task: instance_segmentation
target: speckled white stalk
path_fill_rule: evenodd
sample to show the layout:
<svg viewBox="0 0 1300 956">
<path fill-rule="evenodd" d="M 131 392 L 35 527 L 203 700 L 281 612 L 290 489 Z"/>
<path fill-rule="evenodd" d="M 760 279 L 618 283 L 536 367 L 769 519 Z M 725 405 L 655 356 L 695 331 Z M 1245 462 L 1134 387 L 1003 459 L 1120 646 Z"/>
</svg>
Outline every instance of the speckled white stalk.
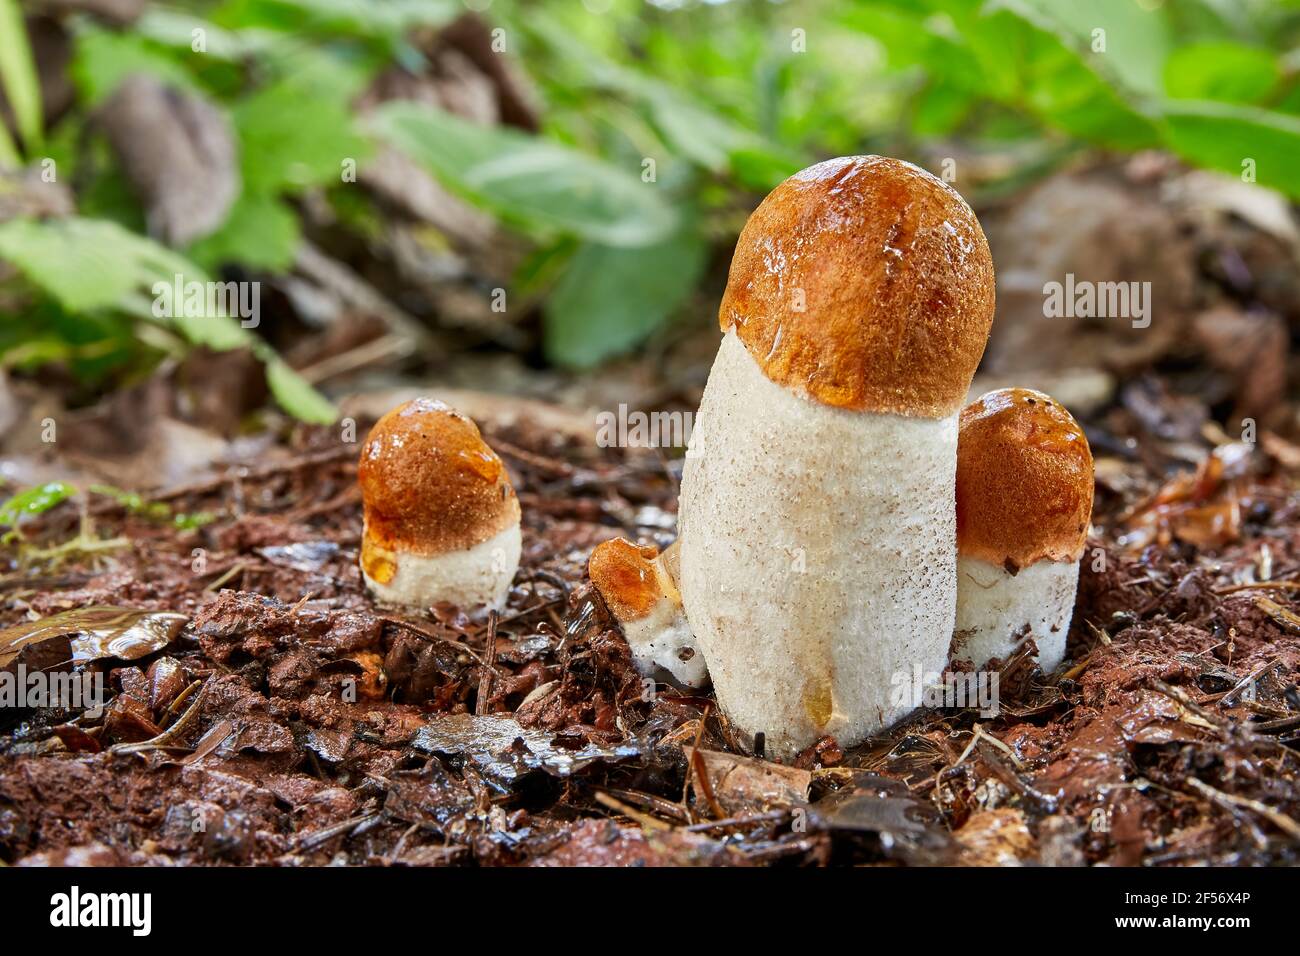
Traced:
<svg viewBox="0 0 1300 956">
<path fill-rule="evenodd" d="M 905 716 L 917 703 L 900 699 L 896 688 L 919 666 L 925 672 L 942 672 L 951 639 L 956 599 L 955 506 L 957 415 L 936 420 L 835 409 L 797 395 L 767 379 L 733 331 L 724 338 L 708 380 L 685 465 L 680 497 L 681 587 L 686 614 L 705 657 L 721 708 L 743 734 L 765 733 L 767 754 L 787 758 L 828 733 L 848 747 Z"/>
<path fill-rule="evenodd" d="M 366 583 L 371 592 L 380 603 L 414 607 L 425 607 L 438 602 L 448 602 L 470 612 L 477 604 L 484 610 L 503 608 L 519 563 L 522 546 L 520 526 L 515 524 L 473 547 L 430 556 L 398 552 L 395 559 L 396 570 L 392 580 L 386 584 L 379 583 L 363 572 Z"/>
<path fill-rule="evenodd" d="M 639 672 L 646 676 L 655 676 L 661 669 L 668 672 L 677 683 L 690 688 L 702 688 L 708 681 L 708 670 L 705 657 L 700 651 L 680 605 L 665 597 L 655 602 L 650 612 L 643 617 L 622 623 L 624 635 L 632 651 L 634 660 Z"/>
<path fill-rule="evenodd" d="M 1013 653 L 1027 634 L 1032 633 L 1039 650 L 1039 665 L 1046 674 L 1054 671 L 1064 659 L 1067 636 L 1074 606 L 1079 572 L 1078 562 L 1040 561 L 1012 575 L 1003 568 L 978 558 L 958 557 L 957 613 L 952 652 L 952 659 L 969 661 L 979 668 L 994 656 L 1004 661 Z"/>
</svg>

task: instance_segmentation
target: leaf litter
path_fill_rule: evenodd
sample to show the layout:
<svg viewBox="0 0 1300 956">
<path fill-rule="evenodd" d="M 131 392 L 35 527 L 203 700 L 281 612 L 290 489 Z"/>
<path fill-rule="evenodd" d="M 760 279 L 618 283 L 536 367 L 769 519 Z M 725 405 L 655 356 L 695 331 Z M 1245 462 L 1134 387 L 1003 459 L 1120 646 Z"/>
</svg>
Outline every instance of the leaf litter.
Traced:
<svg viewBox="0 0 1300 956">
<path fill-rule="evenodd" d="M 111 697 L 102 716 L 37 709 L 4 711 L 0 734 L 0 857 L 5 863 L 467 865 L 1252 864 L 1300 862 L 1300 694 L 1296 599 L 1300 586 L 1295 467 L 1272 436 L 1256 445 L 1202 442 L 1193 463 L 1182 438 L 1159 438 L 1121 401 L 1085 424 L 1103 450 L 1110 435 L 1137 435 L 1149 452 L 1139 458 L 1100 452 L 1097 506 L 1065 665 L 1056 675 L 1039 674 L 1025 652 L 1002 664 L 1000 713 L 930 709 L 851 750 L 826 737 L 787 766 L 744 752 L 709 693 L 645 687 L 623 640 L 583 577 L 587 555 L 597 542 L 619 534 L 662 543 L 676 500 L 672 471 L 644 450 L 595 449 L 520 418 L 483 429 L 508 462 L 524 505 L 524 559 L 507 607 L 494 622 L 480 623 L 447 606 L 412 615 L 374 607 L 354 563 L 361 522 L 353 455 L 340 453 L 328 431 L 301 426 L 281 438 L 283 455 L 264 467 L 235 470 L 154 497 L 214 520 L 196 528 L 160 525 L 138 509 L 101 505 L 98 526 L 132 543 L 106 564 L 65 563 L 54 578 L 16 562 L 2 580 L 7 646 L 62 640 L 41 666 L 102 668 Z M 65 504 L 25 524 L 25 542 L 42 547 L 77 532 L 78 514 Z M 89 641 L 99 649 L 74 662 L 70 644 Z"/>
</svg>

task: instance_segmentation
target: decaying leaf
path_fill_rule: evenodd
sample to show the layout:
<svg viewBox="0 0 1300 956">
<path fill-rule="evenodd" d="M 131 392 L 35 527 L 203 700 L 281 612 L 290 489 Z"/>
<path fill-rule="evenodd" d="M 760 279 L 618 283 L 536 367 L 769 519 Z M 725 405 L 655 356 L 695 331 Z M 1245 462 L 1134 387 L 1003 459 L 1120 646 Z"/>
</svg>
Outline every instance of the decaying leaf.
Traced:
<svg viewBox="0 0 1300 956">
<path fill-rule="evenodd" d="M 814 820 L 827 829 L 875 836 L 886 855 L 914 864 L 929 865 L 951 862 L 955 853 L 955 843 L 947 831 L 937 823 L 935 808 L 911 793 L 906 785 L 896 780 L 869 774 L 859 774 L 855 784 L 836 791 L 816 802 L 812 808 Z"/>
<path fill-rule="evenodd" d="M 106 658 L 136 660 L 169 645 L 189 620 L 183 614 L 106 606 L 89 606 L 52 615 L 36 621 L 22 623 L 0 631 L 0 668 L 6 668 L 22 654 L 48 642 L 62 642 L 67 645 L 67 659 L 75 663 L 83 663 Z"/>
<path fill-rule="evenodd" d="M 734 816 L 802 805 L 807 802 L 812 776 L 810 771 L 782 765 L 763 760 L 718 751 L 696 750 L 689 748 L 688 755 L 697 755 L 696 772 L 704 775 L 713 798 L 728 814 Z M 697 802 L 701 795 L 696 787 Z"/>
<path fill-rule="evenodd" d="M 506 785 L 534 770 L 542 770 L 556 777 L 566 777 L 598 761 L 617 761 L 637 756 L 642 752 L 640 746 L 629 742 L 607 747 L 578 738 L 569 738 L 547 731 L 523 727 L 510 716 L 454 714 L 434 718 L 418 730 L 411 744 L 417 749 L 429 753 L 440 753 L 467 758 L 484 774 Z"/>
</svg>

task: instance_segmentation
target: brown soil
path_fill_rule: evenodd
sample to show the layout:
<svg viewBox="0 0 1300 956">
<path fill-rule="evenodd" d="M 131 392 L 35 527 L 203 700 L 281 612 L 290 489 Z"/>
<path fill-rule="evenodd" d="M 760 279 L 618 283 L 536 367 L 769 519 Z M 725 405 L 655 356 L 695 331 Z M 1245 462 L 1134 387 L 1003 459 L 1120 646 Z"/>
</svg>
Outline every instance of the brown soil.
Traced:
<svg viewBox="0 0 1300 956">
<path fill-rule="evenodd" d="M 31 567 L 24 550 L 75 538 L 78 509 L 66 504 L 30 525 L 0 584 L 0 627 L 95 604 L 183 613 L 184 628 L 156 627 L 131 649 L 99 647 L 88 667 L 103 669 L 111 701 L 100 718 L 51 710 L 4 711 L 0 740 L 0 861 L 21 862 L 352 865 L 981 863 L 1244 864 L 1300 862 L 1300 694 L 1300 619 L 1291 612 L 1300 565 L 1300 523 L 1286 467 L 1297 451 L 1266 434 L 1258 446 L 1227 445 L 1194 470 L 1182 446 L 1166 448 L 1120 407 L 1085 425 L 1098 458 L 1098 495 L 1067 661 L 1061 673 L 1045 678 L 1020 658 L 1004 666 L 1000 715 L 930 710 L 851 752 L 825 739 L 789 768 L 743 758 L 710 695 L 645 689 L 621 638 L 584 578 L 593 545 L 618 534 L 664 545 L 671 541 L 676 494 L 672 468 L 655 455 L 592 450 L 524 423 L 483 433 L 509 466 L 524 514 L 525 556 L 508 609 L 495 621 L 476 623 L 449 607 L 410 617 L 375 608 L 356 570 L 361 521 L 353 445 L 340 446 L 329 431 L 298 430 L 280 442 L 292 456 L 166 493 L 176 512 L 212 512 L 217 520 L 187 532 L 97 497 L 91 510 L 98 536 L 126 536 L 125 549 Z M 67 655 L 70 635 L 95 628 L 75 621 L 29 642 L 15 660 Z"/>
</svg>

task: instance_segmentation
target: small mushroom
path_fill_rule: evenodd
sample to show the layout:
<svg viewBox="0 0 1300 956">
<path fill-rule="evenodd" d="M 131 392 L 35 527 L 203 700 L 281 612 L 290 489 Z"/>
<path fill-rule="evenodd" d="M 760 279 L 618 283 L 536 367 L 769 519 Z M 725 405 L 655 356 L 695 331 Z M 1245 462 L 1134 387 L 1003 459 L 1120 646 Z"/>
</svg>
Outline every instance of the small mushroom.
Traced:
<svg viewBox="0 0 1300 956">
<path fill-rule="evenodd" d="M 708 671 L 703 654 L 699 651 L 684 614 L 673 568 L 678 553 L 676 542 L 661 554 L 653 547 L 640 547 L 622 537 L 601 543 L 594 549 L 588 563 L 589 577 L 628 641 L 638 671 L 645 676 L 654 677 L 665 671 L 679 684 L 693 689 L 707 684 Z"/>
<path fill-rule="evenodd" d="M 419 397 L 386 413 L 372 429 L 361 452 L 358 475 L 363 500 L 364 526 L 360 562 L 364 579 L 373 596 L 382 603 L 422 608 L 444 601 L 466 610 L 500 609 L 505 603 L 521 554 L 520 506 L 503 464 L 483 440 L 474 422 L 441 402 Z"/>
<path fill-rule="evenodd" d="M 1032 635 L 1038 647 L 1040 668 L 1050 673 L 1062 662 L 1075 599 L 1081 557 L 1090 524 L 1094 488 L 1093 461 L 1086 437 L 1070 413 L 1046 394 L 1017 388 L 988 392 L 961 412 L 957 468 L 957 520 L 958 562 L 957 618 L 952 656 L 980 667 L 992 658 L 1006 659 L 1026 636 Z"/>
<path fill-rule="evenodd" d="M 987 242 L 973 212 L 954 189 L 916 166 L 881 156 L 855 156 L 826 161 L 796 174 L 775 189 L 751 216 L 737 243 L 719 316 L 723 339 L 706 385 L 684 467 L 680 496 L 681 586 L 687 618 L 704 654 L 720 705 L 736 730 L 749 737 L 764 732 L 769 754 L 786 758 L 828 734 L 850 747 L 920 705 L 898 693 L 915 671 L 941 672 L 951 643 L 956 598 L 955 483 L 957 417 L 988 337 L 994 310 L 994 275 Z"/>
</svg>

